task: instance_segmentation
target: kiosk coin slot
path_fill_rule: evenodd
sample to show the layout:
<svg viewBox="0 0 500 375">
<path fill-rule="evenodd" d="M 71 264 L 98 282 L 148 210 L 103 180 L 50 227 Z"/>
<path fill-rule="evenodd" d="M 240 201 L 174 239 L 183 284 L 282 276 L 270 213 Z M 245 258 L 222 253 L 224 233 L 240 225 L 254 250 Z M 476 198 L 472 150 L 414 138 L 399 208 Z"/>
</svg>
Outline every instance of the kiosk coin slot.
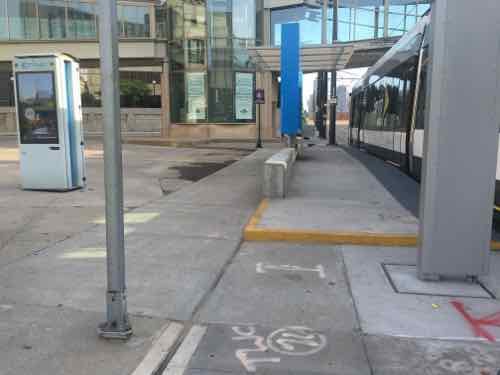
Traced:
<svg viewBox="0 0 500 375">
<path fill-rule="evenodd" d="M 79 64 L 74 58 L 63 54 L 51 54 L 53 55 L 19 56 L 14 59 L 15 90 L 20 158 L 21 180 L 23 189 L 65 191 L 81 188 L 85 186 L 84 143 L 83 138 L 79 70 Z"/>
</svg>

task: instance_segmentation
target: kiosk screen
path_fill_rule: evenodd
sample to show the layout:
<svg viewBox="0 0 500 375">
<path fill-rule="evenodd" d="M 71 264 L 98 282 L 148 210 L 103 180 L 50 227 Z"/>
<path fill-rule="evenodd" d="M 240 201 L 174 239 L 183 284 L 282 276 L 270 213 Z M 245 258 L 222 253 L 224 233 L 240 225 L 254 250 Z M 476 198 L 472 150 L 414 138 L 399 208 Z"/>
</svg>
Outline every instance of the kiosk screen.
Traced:
<svg viewBox="0 0 500 375">
<path fill-rule="evenodd" d="M 20 130 L 20 141 L 24 144 L 59 144 L 56 98 L 53 72 L 28 72 L 26 73 L 17 73 L 18 110 L 18 114 Z"/>
</svg>

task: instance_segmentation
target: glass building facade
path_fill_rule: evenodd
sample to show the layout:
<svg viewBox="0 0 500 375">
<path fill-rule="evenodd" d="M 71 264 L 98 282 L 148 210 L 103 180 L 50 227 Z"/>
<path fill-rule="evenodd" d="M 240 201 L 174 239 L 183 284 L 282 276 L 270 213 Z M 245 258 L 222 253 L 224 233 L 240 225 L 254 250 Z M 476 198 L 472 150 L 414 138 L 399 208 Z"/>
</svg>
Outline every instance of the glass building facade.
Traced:
<svg viewBox="0 0 500 375">
<path fill-rule="evenodd" d="M 0 40 L 30 40 L 97 40 L 98 36 L 97 17 L 97 6 L 95 1 L 63 0 L 0 0 Z M 133 39 L 153 37 L 151 30 L 151 14 L 156 9 L 147 3 L 119 3 L 118 10 L 120 37 Z M 160 33 L 165 29 L 164 18 L 159 17 L 158 22 L 160 29 Z"/>
<path fill-rule="evenodd" d="M 411 29 L 422 15 L 426 13 L 430 6 L 430 0 L 338 0 L 337 19 L 337 41 L 347 42 L 399 36 Z M 322 43 L 322 28 L 323 6 L 304 4 L 299 6 L 273 9 L 271 13 L 271 44 L 276 46 L 280 45 L 281 25 L 286 23 L 297 22 L 301 25 L 301 41 L 303 45 L 313 45 Z M 327 17 L 327 43 L 331 44 L 333 40 L 333 28 L 334 10 L 330 1 Z"/>
<path fill-rule="evenodd" d="M 253 103 L 253 95 L 255 83 L 255 68 L 248 55 L 247 48 L 258 44 L 257 21 L 261 1 L 251 0 L 167 0 L 169 32 L 169 49 L 171 69 L 170 81 L 171 93 L 171 121 L 177 123 L 220 123 L 251 122 L 255 121 L 255 109 Z"/>
<path fill-rule="evenodd" d="M 98 41 L 98 15 L 96 1 L 68 0 L 0 0 L 0 42 L 43 41 L 67 42 Z M 157 6 L 155 2 L 122 2 L 118 4 L 118 19 L 120 38 L 124 40 L 137 40 L 166 39 L 167 33 L 166 13 L 163 7 Z M 136 71 L 120 71 L 121 107 L 136 107 L 161 108 L 161 73 L 156 70 L 147 72 L 147 68 Z M 81 67 L 81 78 L 82 102 L 84 107 L 100 107 L 100 71 L 98 67 L 93 68 Z M 13 72 L 10 63 L 4 62 L 0 69 L 0 107 L 13 106 L 14 102 L 11 77 Z M 9 48 L 7 43 L 3 48 Z M 154 28 L 151 22 L 155 22 Z"/>
<path fill-rule="evenodd" d="M 162 87 L 169 87 L 170 119 L 172 123 L 200 124 L 209 123 L 214 124 L 255 123 L 256 113 L 253 98 L 257 79 L 256 68 L 249 57 L 248 48 L 261 45 L 280 45 L 281 25 L 297 21 L 301 26 L 301 41 L 303 45 L 321 45 L 325 18 L 327 42 L 333 44 L 334 14 L 337 20 L 337 40 L 342 42 L 398 36 L 410 29 L 429 8 L 429 0 L 338 0 L 338 8 L 334 12 L 333 1 L 329 0 L 326 18 L 321 0 L 305 0 L 302 5 L 268 9 L 264 9 L 264 0 L 118 0 L 118 22 L 121 41 L 154 43 L 166 47 L 166 55 L 155 56 L 142 67 L 129 66 L 121 72 L 122 107 L 162 107 Z M 65 42 L 94 42 L 98 40 L 98 13 L 96 0 L 0 0 L 0 43 L 5 42 L 1 49 L 20 42 Z M 82 65 L 81 74 L 82 102 L 85 107 L 100 107 L 100 74 L 96 55 L 93 62 Z M 4 60 L 0 66 L 0 106 L 12 106 L 13 102 L 10 64 Z M 162 61 L 168 61 L 168 71 L 163 72 Z M 137 60 L 145 60 L 140 55 Z"/>
</svg>

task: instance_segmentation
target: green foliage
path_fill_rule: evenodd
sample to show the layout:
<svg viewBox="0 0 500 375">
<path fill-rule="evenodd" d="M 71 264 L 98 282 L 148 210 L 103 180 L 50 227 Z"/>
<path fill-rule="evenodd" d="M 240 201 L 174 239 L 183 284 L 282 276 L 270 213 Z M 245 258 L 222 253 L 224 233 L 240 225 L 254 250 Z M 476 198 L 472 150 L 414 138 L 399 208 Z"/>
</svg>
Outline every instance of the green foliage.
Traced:
<svg viewBox="0 0 500 375">
<path fill-rule="evenodd" d="M 120 82 L 120 90 L 121 94 L 127 102 L 128 104 L 133 106 L 138 104 L 142 102 L 146 96 L 150 95 L 151 91 L 147 83 L 143 81 L 139 80 L 123 80 L 123 78 Z"/>
</svg>

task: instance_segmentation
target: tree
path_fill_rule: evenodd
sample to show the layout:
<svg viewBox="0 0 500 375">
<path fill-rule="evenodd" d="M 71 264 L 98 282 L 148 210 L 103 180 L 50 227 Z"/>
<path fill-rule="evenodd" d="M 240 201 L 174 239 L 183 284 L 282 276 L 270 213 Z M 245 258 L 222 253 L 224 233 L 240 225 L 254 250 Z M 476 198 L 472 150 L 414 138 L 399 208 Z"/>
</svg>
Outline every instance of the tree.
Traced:
<svg viewBox="0 0 500 375">
<path fill-rule="evenodd" d="M 143 81 L 139 80 L 120 80 L 120 91 L 122 95 L 126 105 L 132 106 L 136 106 L 144 102 L 144 98 L 150 95 L 151 91 L 147 83 Z"/>
</svg>

